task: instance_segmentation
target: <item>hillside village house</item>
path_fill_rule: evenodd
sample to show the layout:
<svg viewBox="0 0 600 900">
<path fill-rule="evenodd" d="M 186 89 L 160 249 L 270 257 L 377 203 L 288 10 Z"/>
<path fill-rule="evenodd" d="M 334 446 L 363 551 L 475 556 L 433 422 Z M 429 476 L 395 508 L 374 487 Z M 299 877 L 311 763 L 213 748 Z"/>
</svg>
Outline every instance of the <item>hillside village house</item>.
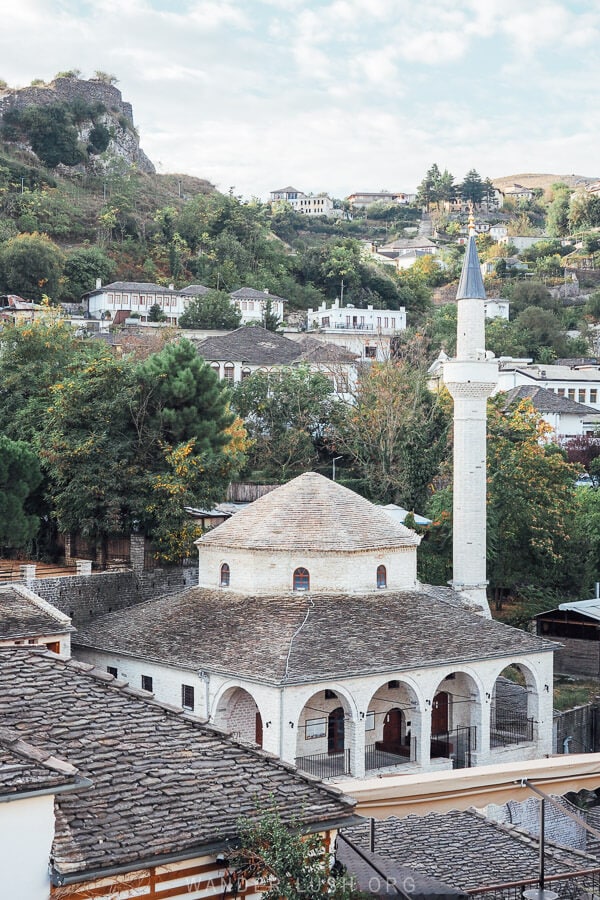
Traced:
<svg viewBox="0 0 600 900">
<path fill-rule="evenodd" d="M 533 407 L 540 416 L 552 429 L 552 440 L 567 440 L 574 437 L 594 433 L 600 424 L 600 411 L 554 392 L 538 385 L 522 384 L 506 392 L 506 408 L 513 406 L 521 400 L 526 399 L 531 401 Z"/>
<path fill-rule="evenodd" d="M 333 343 L 323 343 L 305 335 L 295 334 L 296 340 L 292 340 L 282 335 L 269 331 L 258 325 L 246 325 L 227 334 L 208 338 L 195 343 L 199 354 L 208 362 L 219 377 L 232 384 L 238 383 L 256 372 L 276 374 L 289 367 L 306 366 L 312 371 L 320 373 L 331 380 L 336 394 L 345 399 L 357 377 L 357 358 L 355 353 Z"/>
<path fill-rule="evenodd" d="M 39 650 L 0 647 L 0 800 L 0 851 L 2 896 L 14 900 L 87 900 L 91 897 L 125 900 L 132 897 L 209 898 L 219 900 L 233 891 L 228 859 L 238 836 L 240 816 L 256 817 L 275 805 L 285 825 L 297 820 L 308 831 L 319 832 L 331 847 L 339 826 L 354 822 L 353 802 L 335 790 L 307 778 L 260 751 L 233 742 L 180 708 L 164 706 L 149 693 L 101 671 Z M 258 900 L 263 893 L 250 878 L 242 896 Z"/>
<path fill-rule="evenodd" d="M 291 186 L 271 191 L 270 198 L 271 203 L 286 202 L 297 212 L 309 216 L 334 216 L 339 215 L 338 211 L 334 209 L 334 205 L 332 200 L 327 194 L 321 193 L 316 195 L 310 194 L 308 195 Z"/>
<path fill-rule="evenodd" d="M 193 284 L 176 291 L 173 284 L 168 287 L 150 283 L 116 282 L 103 286 L 98 282 L 95 289 L 85 294 L 83 300 L 87 315 L 93 319 L 108 319 L 112 325 L 122 324 L 133 315 L 141 323 L 146 323 L 152 306 L 158 306 L 163 313 L 167 324 L 176 325 L 192 299 L 204 296 L 210 289 L 200 284 Z M 285 299 L 269 294 L 268 290 L 260 291 L 247 287 L 243 287 L 230 294 L 230 302 L 240 310 L 242 325 L 251 322 L 263 322 L 268 307 L 279 323 L 283 320 Z"/>
<path fill-rule="evenodd" d="M 383 203 L 405 205 L 412 203 L 416 200 L 416 193 L 381 191 L 377 192 L 356 192 L 349 195 L 346 199 L 352 208 L 367 208 L 375 203 Z"/>
<path fill-rule="evenodd" d="M 231 301 L 241 313 L 241 325 L 252 323 L 264 323 L 267 312 L 276 317 L 278 323 L 282 322 L 284 317 L 284 306 L 288 301 L 276 295 L 270 294 L 268 290 L 260 291 L 247 287 L 243 287 L 230 294 Z"/>
<path fill-rule="evenodd" d="M 370 305 L 365 309 L 349 305 L 343 306 L 337 298 L 329 308 L 324 301 L 317 310 L 307 309 L 307 332 L 314 337 L 346 348 L 364 360 L 376 360 L 381 361 L 390 357 L 390 342 L 393 336 L 406 328 L 406 311 L 404 306 L 397 310 L 375 309 Z"/>
<path fill-rule="evenodd" d="M 540 386 L 560 396 L 600 411 L 600 365 L 594 362 L 587 362 L 567 364 L 551 364 L 533 363 L 529 360 L 507 359 L 499 359 L 499 371 L 498 390 L 506 391 L 521 385 Z"/>
<path fill-rule="evenodd" d="M 419 772 L 532 758 L 552 752 L 552 644 L 467 609 L 460 594 L 448 588 L 421 586 L 416 576 L 417 536 L 382 510 L 351 491 L 315 473 L 305 473 L 259 499 L 199 539 L 199 585 L 179 595 L 148 602 L 106 616 L 80 628 L 74 640 L 76 658 L 154 692 L 159 700 L 182 707 L 250 744 L 256 744 L 296 767 L 321 777 L 352 775 L 357 779 L 374 772 Z M 516 665 L 523 676 L 522 713 L 505 700 L 503 671 Z"/>
</svg>

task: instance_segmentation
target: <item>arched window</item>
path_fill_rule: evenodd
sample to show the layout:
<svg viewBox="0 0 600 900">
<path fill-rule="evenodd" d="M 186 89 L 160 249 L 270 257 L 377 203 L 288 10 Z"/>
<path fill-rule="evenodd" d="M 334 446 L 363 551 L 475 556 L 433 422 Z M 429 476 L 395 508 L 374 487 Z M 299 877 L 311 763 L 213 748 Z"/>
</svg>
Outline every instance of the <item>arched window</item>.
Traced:
<svg viewBox="0 0 600 900">
<path fill-rule="evenodd" d="M 234 371 L 235 371 L 233 363 L 224 363 L 224 377 L 225 381 L 232 383 L 234 382 Z"/>
<path fill-rule="evenodd" d="M 243 380 L 249 377 L 252 373 L 251 374 L 251 369 L 248 367 L 243 367 L 241 373 L 241 379 Z"/>
<path fill-rule="evenodd" d="M 384 565 L 380 565 L 377 567 L 376 580 L 377 588 L 387 588 L 387 575 L 386 568 Z"/>
<path fill-rule="evenodd" d="M 310 578 L 308 570 L 302 567 L 298 567 L 294 572 L 293 577 L 293 591 L 308 591 L 310 587 Z"/>
<path fill-rule="evenodd" d="M 211 363 L 211 369 L 214 371 L 218 378 L 220 378 L 220 365 L 218 362 L 215 362 Z"/>
<path fill-rule="evenodd" d="M 226 563 L 222 563 L 220 571 L 220 586 L 229 586 L 230 582 L 230 566 Z"/>
</svg>

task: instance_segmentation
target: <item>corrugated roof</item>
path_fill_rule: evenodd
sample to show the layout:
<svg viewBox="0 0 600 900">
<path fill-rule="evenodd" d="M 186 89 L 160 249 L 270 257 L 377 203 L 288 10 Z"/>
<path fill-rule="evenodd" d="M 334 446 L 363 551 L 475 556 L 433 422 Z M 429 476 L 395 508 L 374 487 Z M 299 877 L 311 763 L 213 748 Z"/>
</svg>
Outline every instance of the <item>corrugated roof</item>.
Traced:
<svg viewBox="0 0 600 900">
<path fill-rule="evenodd" d="M 467 299 L 486 299 L 486 294 L 483 281 L 476 243 L 475 236 L 471 235 L 468 240 L 458 288 L 456 296 L 456 300 Z"/>
<path fill-rule="evenodd" d="M 234 517 L 201 537 L 197 543 L 244 549 L 311 551 L 329 551 L 339 553 L 373 549 L 416 547 L 420 540 L 414 532 L 395 521 L 384 511 L 356 493 L 317 473 L 307 472 L 290 481 L 254 502 Z"/>
</svg>

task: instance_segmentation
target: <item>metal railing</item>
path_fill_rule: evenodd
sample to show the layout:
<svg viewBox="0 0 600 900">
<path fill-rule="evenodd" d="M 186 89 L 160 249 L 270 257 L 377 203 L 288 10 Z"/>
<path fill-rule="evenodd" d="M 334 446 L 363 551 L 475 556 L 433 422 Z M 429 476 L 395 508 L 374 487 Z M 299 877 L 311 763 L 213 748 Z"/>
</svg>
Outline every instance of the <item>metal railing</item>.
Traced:
<svg viewBox="0 0 600 900">
<path fill-rule="evenodd" d="M 375 327 L 371 324 L 363 323 L 358 324 L 340 323 L 335 323 L 334 326 L 335 329 L 346 330 L 352 330 L 373 331 Z"/>
<path fill-rule="evenodd" d="M 351 774 L 350 769 L 350 751 L 349 748 L 336 753 L 320 753 L 296 758 L 295 764 L 298 769 L 321 779 Z"/>
<path fill-rule="evenodd" d="M 365 769 L 368 771 L 393 766 L 406 765 L 416 760 L 416 737 L 412 737 L 410 745 L 403 745 L 399 747 L 390 748 L 385 746 L 380 741 L 366 746 L 365 751 Z"/>
<path fill-rule="evenodd" d="M 577 900 L 581 898 L 598 896 L 600 889 L 600 869 L 595 868 L 554 875 L 546 874 L 544 879 L 545 887 L 557 893 L 560 898 L 568 898 L 568 900 Z M 465 891 L 472 898 L 480 898 L 480 900 L 522 900 L 524 890 L 538 887 L 539 883 L 537 877 L 525 880 L 487 886 Z"/>
<path fill-rule="evenodd" d="M 432 735 L 430 753 L 431 759 L 438 758 L 447 758 L 452 760 L 454 769 L 472 767 L 471 754 L 476 748 L 476 726 L 462 726 L 447 732 Z"/>
<path fill-rule="evenodd" d="M 493 720 L 490 732 L 490 744 L 491 748 L 502 747 L 512 744 L 524 743 L 533 741 L 534 737 L 534 718 L 516 715 L 508 716 L 496 717 L 495 722 Z"/>
</svg>

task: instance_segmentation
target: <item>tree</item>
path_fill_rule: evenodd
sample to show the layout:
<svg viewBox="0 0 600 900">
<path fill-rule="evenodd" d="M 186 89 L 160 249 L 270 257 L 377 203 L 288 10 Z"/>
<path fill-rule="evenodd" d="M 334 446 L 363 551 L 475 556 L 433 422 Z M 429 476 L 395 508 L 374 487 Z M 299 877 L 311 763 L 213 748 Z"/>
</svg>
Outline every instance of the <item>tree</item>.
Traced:
<svg viewBox="0 0 600 900">
<path fill-rule="evenodd" d="M 62 531 L 77 531 L 101 549 L 109 536 L 140 527 L 155 541 L 160 558 L 172 562 L 192 552 L 192 538 L 198 535 L 187 519 L 184 507 L 211 504 L 224 496 L 227 483 L 243 460 L 245 433 L 231 430 L 235 420 L 227 408 L 227 395 L 214 373 L 199 357 L 190 342 L 169 345 L 140 363 L 128 357 L 116 361 L 104 347 L 96 348 L 84 367 L 74 368 L 66 378 L 55 385 L 44 423 L 40 454 L 49 479 L 55 517 Z"/>
<path fill-rule="evenodd" d="M 246 880 L 254 877 L 265 892 L 260 894 L 266 900 L 307 900 L 307 898 L 328 897 L 332 900 L 351 900 L 360 896 L 354 889 L 351 878 L 338 872 L 331 864 L 331 857 L 327 843 L 321 834 L 309 834 L 299 821 L 284 823 L 276 809 L 264 811 L 259 819 L 241 819 L 238 826 L 241 846 L 231 862 L 231 874 L 232 888 L 237 892 Z"/>
<path fill-rule="evenodd" d="M 251 442 L 249 465 L 262 471 L 267 477 L 284 481 L 297 474 L 314 468 L 324 447 L 325 432 L 331 419 L 334 404 L 332 383 L 324 374 L 312 372 L 305 366 L 283 370 L 274 377 L 262 372 L 255 372 L 234 388 L 232 402 L 233 409 L 244 419 Z"/>
<path fill-rule="evenodd" d="M 484 184 L 481 177 L 475 169 L 471 169 L 466 175 L 463 182 L 460 186 L 460 194 L 463 201 L 468 202 L 472 202 L 474 206 L 480 205 L 484 196 Z"/>
<path fill-rule="evenodd" d="M 182 328 L 233 329 L 239 327 L 241 320 L 241 312 L 231 301 L 230 296 L 225 292 L 212 290 L 207 293 L 192 298 L 183 314 L 180 316 L 179 323 Z"/>
<path fill-rule="evenodd" d="M 67 256 L 64 266 L 65 285 L 63 289 L 63 298 L 75 302 L 79 302 L 85 292 L 93 290 L 98 278 L 104 283 L 109 282 L 115 273 L 116 265 L 102 250 L 96 247 L 83 247 L 73 251 Z"/>
<path fill-rule="evenodd" d="M 557 445 L 548 442 L 550 428 L 533 408 L 530 400 L 521 401 L 504 411 L 505 397 L 499 393 L 488 402 L 488 438 L 487 563 L 489 583 L 499 609 L 506 596 L 533 586 L 553 588 L 566 594 L 577 594 L 587 575 L 585 561 L 587 546 L 580 553 L 574 483 L 579 469 L 568 463 Z M 448 486 L 435 493 L 428 510 L 435 523 L 428 530 L 428 538 L 449 557 L 451 552 L 452 487 Z M 433 578 L 443 569 L 438 558 L 434 566 L 421 573 L 424 579 Z"/>
<path fill-rule="evenodd" d="M 546 223 L 547 232 L 554 237 L 561 237 L 569 234 L 569 223 L 570 201 L 571 190 L 566 184 L 555 184 L 552 189 L 553 191 L 553 199 L 548 208 Z"/>
<path fill-rule="evenodd" d="M 167 317 L 163 309 L 159 304 L 156 303 L 149 307 L 148 314 L 148 321 L 157 323 L 166 321 Z"/>
<path fill-rule="evenodd" d="M 38 301 L 45 295 L 57 297 L 59 289 L 59 282 L 63 269 L 63 256 L 59 248 L 47 236 L 36 233 L 32 234 L 21 234 L 0 245 L 0 285 L 3 292 L 23 295 L 27 299 Z"/>
<path fill-rule="evenodd" d="M 63 379 L 71 367 L 83 367 L 87 354 L 88 344 L 76 340 L 73 327 L 63 321 L 44 320 L 4 327 L 0 333 L 0 407 L 2 411 L 2 429 L 4 434 L 12 439 L 25 441 L 34 447 L 38 446 L 40 430 L 51 400 L 52 387 Z"/>
<path fill-rule="evenodd" d="M 404 347 L 403 359 L 375 363 L 362 370 L 349 404 L 336 406 L 330 443 L 333 451 L 344 454 L 363 483 L 365 491 L 377 502 L 397 502 L 409 509 L 422 509 L 426 502 L 428 487 L 447 451 L 448 414 L 437 396 L 429 391 L 427 385 L 427 362 L 422 339 L 416 338 Z"/>
<path fill-rule="evenodd" d="M 38 458 L 33 450 L 24 442 L 11 440 L 0 434 L 0 547 L 21 548 L 34 537 L 39 527 L 39 518 L 27 510 L 27 501 L 38 486 L 42 479 Z"/>
</svg>

